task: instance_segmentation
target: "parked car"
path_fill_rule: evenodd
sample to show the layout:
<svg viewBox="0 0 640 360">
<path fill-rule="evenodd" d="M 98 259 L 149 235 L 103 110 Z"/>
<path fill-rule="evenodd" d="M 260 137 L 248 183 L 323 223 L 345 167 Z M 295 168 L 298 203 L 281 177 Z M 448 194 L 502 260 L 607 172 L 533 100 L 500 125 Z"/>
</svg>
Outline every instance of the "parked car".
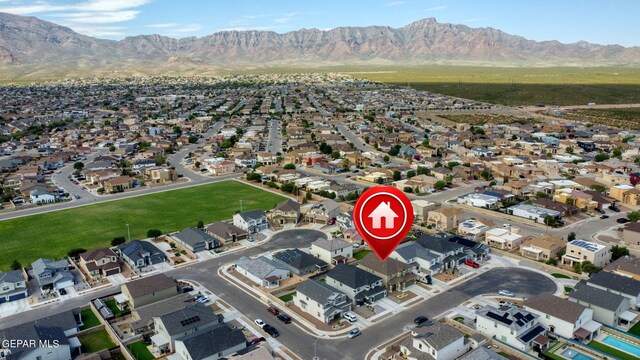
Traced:
<svg viewBox="0 0 640 360">
<path fill-rule="evenodd" d="M 595 212 L 596 211 L 602 214 L 605 214 L 605 211 L 599 208 L 595 208 Z"/>
<path fill-rule="evenodd" d="M 281 314 L 277 315 L 277 318 L 284 323 L 287 324 L 291 323 L 292 320 L 290 316 L 284 313 L 279 313 Z"/>
<path fill-rule="evenodd" d="M 601 215 L 600 218 L 603 219 L 607 219 L 610 217 L 607 215 Z"/>
<path fill-rule="evenodd" d="M 357 321 L 357 317 L 353 313 L 349 312 L 344 312 L 342 315 L 342 317 L 351 322 L 353 322 Z"/>
<path fill-rule="evenodd" d="M 419 316 L 414 319 L 414 324 L 419 325 L 421 325 L 429 320 L 427 317 L 423 316 Z"/>
<path fill-rule="evenodd" d="M 271 306 L 267 308 L 268 312 L 272 314 L 277 316 L 280 312 L 278 308 L 274 306 Z"/>
<path fill-rule="evenodd" d="M 617 207 L 613 205 L 612 205 L 608 207 L 608 209 L 613 211 L 616 212 L 620 212 L 620 209 Z"/>
<path fill-rule="evenodd" d="M 466 259 L 465 262 L 466 265 L 475 268 L 479 268 L 480 266 L 479 264 L 474 261 L 470 259 Z"/>
<path fill-rule="evenodd" d="M 328 220 L 327 224 L 330 225 L 334 225 L 336 220 L 335 218 L 332 218 Z"/>
<path fill-rule="evenodd" d="M 502 289 L 498 291 L 499 294 L 503 296 L 511 297 L 515 297 L 515 295 L 512 291 Z"/>
<path fill-rule="evenodd" d="M 615 220 L 618 222 L 616 223 L 624 224 L 630 221 L 626 218 L 622 218 Z"/>
<path fill-rule="evenodd" d="M 253 345 L 259 343 L 263 341 L 265 341 L 267 340 L 263 337 L 257 337 L 253 339 L 249 342 L 249 345 Z"/>
<path fill-rule="evenodd" d="M 74 195 L 75 199 L 79 199 L 82 197 L 80 195 L 76 194 Z"/>
<path fill-rule="evenodd" d="M 514 303 L 505 301 L 500 301 L 499 304 L 501 306 L 508 306 L 510 307 L 514 306 Z"/>
<path fill-rule="evenodd" d="M 254 323 L 261 328 L 263 328 L 267 325 L 266 324 L 262 319 L 256 319 L 255 318 Z"/>
<path fill-rule="evenodd" d="M 59 290 L 60 295 L 66 295 L 67 293 L 67 291 L 63 288 Z"/>
<path fill-rule="evenodd" d="M 263 329 L 265 332 L 274 338 L 278 337 L 279 335 L 279 331 L 278 333 L 277 329 L 270 325 L 266 324 Z"/>
<path fill-rule="evenodd" d="M 356 328 L 349 332 L 348 337 L 350 339 L 352 339 L 360 335 L 361 335 L 361 331 L 357 328 Z"/>
<path fill-rule="evenodd" d="M 209 302 L 210 299 L 208 297 L 204 296 L 201 297 L 195 300 L 198 301 L 196 302 L 203 303 L 203 304 Z"/>
</svg>

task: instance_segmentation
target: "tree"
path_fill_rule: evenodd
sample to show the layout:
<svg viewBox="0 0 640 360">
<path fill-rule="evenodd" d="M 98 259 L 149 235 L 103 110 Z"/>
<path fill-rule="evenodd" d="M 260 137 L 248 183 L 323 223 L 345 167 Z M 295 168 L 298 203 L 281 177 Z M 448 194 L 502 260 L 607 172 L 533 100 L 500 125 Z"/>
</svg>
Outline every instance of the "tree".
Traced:
<svg viewBox="0 0 640 360">
<path fill-rule="evenodd" d="M 420 175 L 428 175 L 430 174 L 430 170 L 426 167 L 419 166 L 417 169 L 417 174 Z"/>
<path fill-rule="evenodd" d="M 460 163 L 456 161 L 452 161 L 447 163 L 447 168 L 449 168 L 451 170 L 456 166 L 460 165 Z"/>
<path fill-rule="evenodd" d="M 311 200 L 312 198 L 312 193 L 309 191 L 308 190 L 305 194 L 305 197 L 303 197 L 307 200 Z"/>
<path fill-rule="evenodd" d="M 194 164 L 194 165 L 196 168 L 200 168 L 201 164 L 200 161 L 196 161 Z"/>
<path fill-rule="evenodd" d="M 296 189 L 295 185 L 294 184 L 289 182 L 290 183 L 285 183 L 280 186 L 280 190 L 284 192 L 291 193 L 293 193 Z"/>
<path fill-rule="evenodd" d="M 595 191 L 601 192 L 602 193 L 606 192 L 606 186 L 597 184 L 594 184 L 593 186 L 592 184 L 590 188 Z"/>
<path fill-rule="evenodd" d="M 548 215 L 544 217 L 544 224 L 548 226 L 554 227 L 558 225 L 557 219 L 555 217 Z"/>
<path fill-rule="evenodd" d="M 573 198 L 567 198 L 566 200 L 566 204 L 572 206 L 574 205 L 575 201 Z"/>
<path fill-rule="evenodd" d="M 390 157 L 387 155 L 386 154 L 383 158 L 383 160 L 386 164 L 387 163 L 390 161 Z"/>
<path fill-rule="evenodd" d="M 335 160 L 340 158 L 340 152 L 336 151 L 333 151 L 330 156 L 331 156 L 331 158 Z"/>
<path fill-rule="evenodd" d="M 399 154 L 400 146 L 401 145 L 395 145 L 389 150 L 388 154 L 391 156 L 397 156 Z"/>
<path fill-rule="evenodd" d="M 601 269 L 590 262 L 588 261 L 584 261 L 581 266 L 582 273 L 583 272 L 587 272 L 590 276 L 591 274 L 599 272 Z"/>
<path fill-rule="evenodd" d="M 443 190 L 445 188 L 446 184 L 444 181 L 438 181 L 434 184 L 434 188 L 437 190 Z"/>
<path fill-rule="evenodd" d="M 416 171 L 412 170 L 411 170 L 409 171 L 408 171 L 406 176 L 408 177 L 406 178 L 411 178 L 415 176 L 416 176 Z"/>
<path fill-rule="evenodd" d="M 628 256 L 630 254 L 629 249 L 623 246 L 615 245 L 611 247 L 611 253 L 612 255 L 611 260 L 614 261 L 624 256 Z"/>
<path fill-rule="evenodd" d="M 570 232 L 567 237 L 567 241 L 570 242 L 576 239 L 576 233 L 574 232 Z"/>
<path fill-rule="evenodd" d="M 485 169 L 480 174 L 481 177 L 486 181 L 490 180 L 492 178 L 491 173 L 490 171 Z"/>
<path fill-rule="evenodd" d="M 404 192 L 409 193 L 413 193 L 413 189 L 409 186 L 405 186 L 403 189 Z"/>
<path fill-rule="evenodd" d="M 113 246 L 117 246 L 125 243 L 126 241 L 125 237 L 114 237 L 112 241 L 111 240 L 111 245 Z"/>
<path fill-rule="evenodd" d="M 538 198 L 549 198 L 550 196 L 549 194 L 542 192 L 538 191 L 537 193 L 536 191 L 535 197 Z"/>
<path fill-rule="evenodd" d="M 614 148 L 612 152 L 613 157 L 617 158 L 621 158 L 622 156 L 622 150 L 619 148 Z"/>
<path fill-rule="evenodd" d="M 569 146 L 567 148 L 566 146 L 565 152 L 568 154 L 573 154 L 574 152 L 573 147 Z"/>
<path fill-rule="evenodd" d="M 166 163 L 166 158 L 162 156 L 158 155 L 159 156 L 156 156 L 154 160 L 157 165 L 162 165 Z"/>
<path fill-rule="evenodd" d="M 73 258 L 77 258 L 78 255 L 87 251 L 86 249 L 82 248 L 76 248 L 72 249 L 67 253 L 68 257 Z"/>
<path fill-rule="evenodd" d="M 384 183 L 384 179 L 382 177 L 378 177 L 376 180 L 377 185 L 378 184 L 382 184 Z"/>
<path fill-rule="evenodd" d="M 287 163 L 289 164 L 286 164 L 282 167 L 285 169 L 291 170 L 295 170 L 296 168 L 295 164 L 291 163 Z"/>
<path fill-rule="evenodd" d="M 251 173 L 247 173 L 246 178 L 250 181 L 260 181 L 261 179 L 261 175 L 255 172 L 249 172 Z"/>
<path fill-rule="evenodd" d="M 627 216 L 628 219 L 633 222 L 637 222 L 640 221 L 640 211 L 632 211 L 628 213 Z"/>
<path fill-rule="evenodd" d="M 113 145 L 112 144 L 109 148 L 109 151 L 114 152 L 116 149 L 117 148 Z"/>
<path fill-rule="evenodd" d="M 395 172 L 394 170 L 393 177 L 393 181 L 397 181 L 401 179 L 402 175 L 401 177 L 401 172 L 396 170 Z"/>
<path fill-rule="evenodd" d="M 197 228 L 201 229 L 204 228 L 204 222 L 201 220 L 197 222 Z"/>
<path fill-rule="evenodd" d="M 156 238 L 162 235 L 162 234 L 161 230 L 155 229 L 150 229 L 149 231 L 148 229 L 147 236 L 149 238 Z"/>
<path fill-rule="evenodd" d="M 10 266 L 12 270 L 20 270 L 22 267 L 21 263 L 17 260 L 13 260 L 13 261 Z"/>
<path fill-rule="evenodd" d="M 609 159 L 609 155 L 603 152 L 601 152 L 596 155 L 595 154 L 594 160 L 597 162 L 601 162 Z"/>
<path fill-rule="evenodd" d="M 74 165 L 74 169 L 77 170 L 82 170 L 84 167 L 84 163 L 82 162 L 75 162 Z"/>
<path fill-rule="evenodd" d="M 582 267 L 580 263 L 574 263 L 573 267 L 573 271 L 576 273 L 581 273 L 581 267 Z"/>
<path fill-rule="evenodd" d="M 192 136 L 189 136 L 188 140 L 190 144 L 193 144 L 197 142 L 198 141 L 198 137 L 194 135 L 190 135 Z"/>
</svg>

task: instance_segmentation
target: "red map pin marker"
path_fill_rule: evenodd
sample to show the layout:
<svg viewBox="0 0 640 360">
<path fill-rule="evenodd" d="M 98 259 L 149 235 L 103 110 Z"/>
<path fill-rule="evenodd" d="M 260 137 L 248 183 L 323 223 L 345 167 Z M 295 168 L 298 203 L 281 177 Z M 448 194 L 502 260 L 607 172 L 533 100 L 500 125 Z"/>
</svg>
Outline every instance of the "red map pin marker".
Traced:
<svg viewBox="0 0 640 360">
<path fill-rule="evenodd" d="M 358 232 L 381 260 L 385 260 L 405 237 L 413 224 L 413 210 L 410 201 L 402 191 L 389 186 L 376 186 L 364 192 L 356 202 L 353 213 L 353 221 Z"/>
</svg>

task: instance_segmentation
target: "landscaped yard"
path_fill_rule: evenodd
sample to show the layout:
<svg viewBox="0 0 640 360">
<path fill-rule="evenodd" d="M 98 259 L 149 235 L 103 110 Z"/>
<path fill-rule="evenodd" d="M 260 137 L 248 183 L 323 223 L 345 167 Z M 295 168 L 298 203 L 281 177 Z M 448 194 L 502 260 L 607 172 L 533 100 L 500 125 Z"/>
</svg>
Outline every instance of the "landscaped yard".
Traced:
<svg viewBox="0 0 640 360">
<path fill-rule="evenodd" d="M 592 341 L 587 345 L 589 346 L 623 360 L 637 360 L 637 358 L 632 355 L 619 350 L 596 341 Z"/>
<path fill-rule="evenodd" d="M 572 291 L 573 289 L 573 288 L 568 286 L 564 286 L 564 289 L 565 293 L 568 293 Z"/>
<path fill-rule="evenodd" d="M 112 311 L 115 317 L 121 316 L 122 312 L 118 307 L 114 298 L 109 300 L 105 301 L 105 305 Z"/>
<path fill-rule="evenodd" d="M 105 330 L 101 330 L 87 335 L 80 336 L 79 339 L 82 345 L 82 353 L 92 353 L 100 351 L 104 349 L 108 349 L 116 346 L 109 336 Z"/>
<path fill-rule="evenodd" d="M 82 321 L 84 325 L 81 328 L 81 330 L 84 330 L 100 325 L 100 322 L 96 316 L 91 309 L 86 309 L 81 311 L 81 315 Z"/>
<path fill-rule="evenodd" d="M 286 302 L 294 300 L 293 299 L 293 295 L 294 297 L 295 292 L 292 292 L 285 295 L 279 297 L 282 301 L 286 303 Z"/>
<path fill-rule="evenodd" d="M 640 336 L 640 322 L 639 322 L 630 329 L 629 330 L 628 332 L 631 334 L 638 336 Z"/>
<path fill-rule="evenodd" d="M 570 277 L 566 275 L 558 273 L 553 273 L 550 275 L 556 278 L 563 279 L 570 279 Z"/>
<path fill-rule="evenodd" d="M 142 341 L 139 341 L 128 345 L 127 346 L 133 355 L 137 360 L 152 360 L 155 358 Z"/>
<path fill-rule="evenodd" d="M 363 258 L 373 250 L 362 250 L 358 252 L 353 254 L 353 257 L 358 260 L 360 260 Z"/>
<path fill-rule="evenodd" d="M 56 258 L 65 257 L 68 251 L 74 248 L 84 248 L 89 250 L 109 246 L 112 239 L 118 236 L 127 236 L 127 224 L 129 224 L 132 239 L 146 238 L 146 234 L 149 229 L 159 229 L 164 232 L 176 231 L 189 226 L 196 226 L 199 220 L 207 223 L 231 218 L 234 213 L 240 210 L 240 199 L 244 211 L 259 208 L 266 210 L 274 207 L 284 197 L 235 181 L 225 181 L 210 184 L 92 205 L 12 219 L 0 222 L 0 248 L 4 249 L 0 261 L 0 270 L 7 270 L 14 259 L 19 261 L 24 266 L 41 257 Z"/>
</svg>

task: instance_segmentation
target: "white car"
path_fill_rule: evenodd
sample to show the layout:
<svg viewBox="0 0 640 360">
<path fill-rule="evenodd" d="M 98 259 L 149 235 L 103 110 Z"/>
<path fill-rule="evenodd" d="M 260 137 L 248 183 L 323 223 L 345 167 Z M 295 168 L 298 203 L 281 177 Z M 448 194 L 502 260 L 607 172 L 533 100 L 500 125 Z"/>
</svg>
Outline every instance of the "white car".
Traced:
<svg viewBox="0 0 640 360">
<path fill-rule="evenodd" d="M 503 296 L 514 297 L 515 297 L 515 294 L 512 292 L 507 290 L 501 289 L 498 293 Z"/>
<path fill-rule="evenodd" d="M 353 313 L 349 312 L 344 312 L 341 316 L 351 322 L 353 322 L 357 321 L 357 317 Z"/>
<path fill-rule="evenodd" d="M 204 296 L 201 297 L 196 300 L 196 301 L 200 303 L 204 303 L 202 304 L 209 302 L 210 299 L 208 297 Z"/>
<path fill-rule="evenodd" d="M 257 319 L 253 321 L 256 323 L 255 324 L 259 326 L 261 329 L 265 327 L 266 323 L 261 319 Z"/>
</svg>

